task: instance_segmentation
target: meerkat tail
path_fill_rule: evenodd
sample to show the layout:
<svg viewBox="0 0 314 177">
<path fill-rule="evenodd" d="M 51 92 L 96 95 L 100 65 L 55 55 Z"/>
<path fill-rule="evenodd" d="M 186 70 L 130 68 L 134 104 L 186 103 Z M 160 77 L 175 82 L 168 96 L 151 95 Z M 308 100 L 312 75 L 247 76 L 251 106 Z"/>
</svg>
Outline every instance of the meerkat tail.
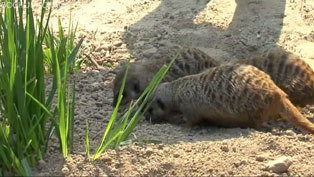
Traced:
<svg viewBox="0 0 314 177">
<path fill-rule="evenodd" d="M 292 123 L 296 126 L 301 128 L 306 131 L 312 134 L 314 134 L 314 124 L 301 114 L 297 108 L 291 103 L 289 99 L 285 98 L 283 98 L 282 101 L 280 116 L 284 119 L 285 119 Z"/>
</svg>

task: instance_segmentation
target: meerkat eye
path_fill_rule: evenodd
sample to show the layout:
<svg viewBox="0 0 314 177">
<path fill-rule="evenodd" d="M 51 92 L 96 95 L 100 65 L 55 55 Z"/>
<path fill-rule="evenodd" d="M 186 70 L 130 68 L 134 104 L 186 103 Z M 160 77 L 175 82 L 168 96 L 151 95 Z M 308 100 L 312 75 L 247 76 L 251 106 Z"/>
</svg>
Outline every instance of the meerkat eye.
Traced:
<svg viewBox="0 0 314 177">
<path fill-rule="evenodd" d="M 149 114 L 152 114 L 153 113 L 153 109 L 151 108 L 149 108 L 148 111 Z"/>
<path fill-rule="evenodd" d="M 136 93 L 139 93 L 140 91 L 138 84 L 134 84 L 133 88 Z"/>
<path fill-rule="evenodd" d="M 159 107 L 163 110 L 165 109 L 165 106 L 163 102 L 159 99 L 156 100 Z"/>
</svg>

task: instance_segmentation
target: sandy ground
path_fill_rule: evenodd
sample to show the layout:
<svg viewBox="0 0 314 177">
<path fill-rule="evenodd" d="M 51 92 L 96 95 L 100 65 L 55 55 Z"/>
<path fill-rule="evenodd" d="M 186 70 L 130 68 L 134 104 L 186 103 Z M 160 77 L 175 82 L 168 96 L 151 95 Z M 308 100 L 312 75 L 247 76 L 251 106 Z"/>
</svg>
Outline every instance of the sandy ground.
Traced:
<svg viewBox="0 0 314 177">
<path fill-rule="evenodd" d="M 82 71 L 71 78 L 76 80 L 75 142 L 74 154 L 64 160 L 58 150 L 58 142 L 54 136 L 51 140 L 46 160 L 33 169 L 35 175 L 47 176 L 54 175 L 77 176 L 81 175 L 98 176 L 116 175 L 133 176 L 154 175 L 197 176 L 212 175 L 217 176 L 246 175 L 269 176 L 280 175 L 268 169 L 269 162 L 285 156 L 291 160 L 291 166 L 281 176 L 293 175 L 309 176 L 314 174 L 314 136 L 307 134 L 284 122 L 269 122 L 270 130 L 238 129 L 240 128 L 227 129 L 212 127 L 189 127 L 180 125 L 162 124 L 153 125 L 143 120 L 136 128 L 130 138 L 140 140 L 160 140 L 161 144 L 139 143 L 128 144 L 116 150 L 108 150 L 99 159 L 95 161 L 85 157 L 84 141 L 85 119 L 89 120 L 91 153 L 97 147 L 112 111 L 112 81 L 115 75 L 107 72 L 112 70 L 123 60 L 132 57 L 136 60 L 148 58 L 158 51 L 160 43 L 168 42 L 181 44 L 185 42 L 190 46 L 198 47 L 219 61 L 223 62 L 248 57 L 256 53 L 278 46 L 282 47 L 300 56 L 312 66 L 314 66 L 314 0 L 210 0 L 84 0 L 76 0 L 68 1 L 54 1 L 52 25 L 56 26 L 56 17 L 60 17 L 66 26 L 70 13 L 75 21 L 79 21 L 79 36 L 85 38 L 80 57 L 86 59 Z M 314 106 L 309 106 L 303 109 L 303 114 L 309 118 L 314 117 Z M 40 0 L 36 0 L 33 7 L 38 8 Z M 95 60 L 97 65 L 89 60 L 86 55 Z"/>
</svg>

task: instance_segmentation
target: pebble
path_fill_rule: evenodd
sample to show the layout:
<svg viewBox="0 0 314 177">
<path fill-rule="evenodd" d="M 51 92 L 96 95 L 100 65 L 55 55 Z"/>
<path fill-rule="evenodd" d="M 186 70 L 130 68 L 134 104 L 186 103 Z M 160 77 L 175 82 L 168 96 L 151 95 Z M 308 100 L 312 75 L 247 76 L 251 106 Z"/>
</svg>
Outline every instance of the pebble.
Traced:
<svg viewBox="0 0 314 177">
<path fill-rule="evenodd" d="M 262 155 L 258 155 L 256 158 L 256 161 L 261 162 L 265 161 L 267 159 L 267 155 L 265 154 L 260 154 Z"/>
<path fill-rule="evenodd" d="M 68 167 L 67 168 L 66 166 L 62 168 L 62 173 L 65 174 L 69 174 L 70 171 Z"/>
<path fill-rule="evenodd" d="M 92 93 L 91 97 L 95 100 L 97 101 L 99 98 L 99 96 L 97 92 L 93 93 Z"/>
<path fill-rule="evenodd" d="M 37 168 L 40 170 L 44 169 L 47 165 L 47 163 L 43 160 L 39 160 L 38 163 Z"/>
<path fill-rule="evenodd" d="M 103 119 L 104 117 L 104 116 L 98 113 L 96 113 L 96 115 L 95 113 L 93 117 L 97 119 Z"/>
<path fill-rule="evenodd" d="M 107 50 L 105 56 L 106 57 L 110 57 L 110 53 L 109 50 Z"/>
<path fill-rule="evenodd" d="M 146 150 L 146 155 L 150 156 L 150 155 L 154 153 L 153 149 L 150 147 L 149 146 Z"/>
<path fill-rule="evenodd" d="M 104 48 L 104 47 L 99 47 L 94 51 L 96 52 L 100 52 L 105 49 Z"/>
<path fill-rule="evenodd" d="M 221 150 L 225 152 L 229 152 L 229 148 L 228 145 L 222 145 L 221 148 Z"/>
<path fill-rule="evenodd" d="M 284 133 L 288 136 L 292 136 L 292 137 L 296 136 L 296 133 L 291 130 L 288 130 Z"/>
<path fill-rule="evenodd" d="M 112 44 L 116 47 L 118 47 L 122 45 L 122 41 L 117 41 Z"/>
<path fill-rule="evenodd" d="M 180 156 L 180 154 L 178 153 L 176 153 L 172 156 L 175 158 L 181 157 Z"/>
<path fill-rule="evenodd" d="M 158 51 L 157 50 L 155 47 L 153 47 L 149 49 L 144 51 L 143 53 L 144 57 L 149 57 Z"/>
<path fill-rule="evenodd" d="M 268 170 L 273 172 L 276 173 L 281 173 L 286 172 L 291 165 L 292 163 L 291 158 L 286 156 L 282 156 L 278 158 L 278 159 L 271 161 L 267 164 L 267 168 Z"/>
</svg>

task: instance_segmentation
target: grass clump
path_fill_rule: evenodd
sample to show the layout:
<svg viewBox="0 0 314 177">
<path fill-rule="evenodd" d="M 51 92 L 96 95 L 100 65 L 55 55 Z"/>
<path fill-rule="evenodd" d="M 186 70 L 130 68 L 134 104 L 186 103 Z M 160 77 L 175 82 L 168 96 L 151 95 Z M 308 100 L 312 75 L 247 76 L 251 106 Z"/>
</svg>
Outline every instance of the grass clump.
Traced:
<svg viewBox="0 0 314 177">
<path fill-rule="evenodd" d="M 40 18 L 36 20 L 35 19 L 31 5 L 31 0 L 2 0 L 3 8 L 0 13 L 0 175 L 12 175 L 14 174 L 31 176 L 31 172 L 30 167 L 35 165 L 37 161 L 44 159 L 48 141 L 50 136 L 54 129 L 58 129 L 57 133 L 60 139 L 63 155 L 67 156 L 67 147 L 69 137 L 74 134 L 68 133 L 73 121 L 74 102 L 69 101 L 70 96 L 67 81 L 67 73 L 74 60 L 82 41 L 70 52 L 65 44 L 66 40 L 64 36 L 59 36 L 61 43 L 56 43 L 55 38 L 48 27 L 51 12 L 51 8 L 47 9 L 47 0 L 43 1 Z M 50 55 L 52 60 L 53 86 L 46 100 L 45 72 L 44 59 L 46 54 Z M 53 98 L 56 92 L 58 94 L 57 107 L 51 112 Z M 45 39 L 47 42 L 49 51 L 44 51 L 43 46 Z M 68 42 L 73 45 L 73 41 Z M 48 15 L 45 17 L 46 11 Z"/>
</svg>

